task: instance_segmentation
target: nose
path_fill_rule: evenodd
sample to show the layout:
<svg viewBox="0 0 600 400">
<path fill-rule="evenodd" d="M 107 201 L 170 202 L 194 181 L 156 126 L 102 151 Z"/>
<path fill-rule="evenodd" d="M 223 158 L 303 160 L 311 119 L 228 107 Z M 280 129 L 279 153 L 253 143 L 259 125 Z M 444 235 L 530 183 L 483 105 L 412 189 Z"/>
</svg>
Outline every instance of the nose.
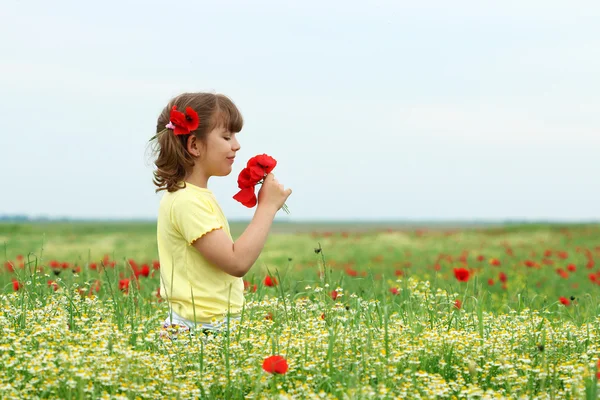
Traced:
<svg viewBox="0 0 600 400">
<path fill-rule="evenodd" d="M 232 150 L 236 152 L 239 150 L 240 150 L 241 146 L 239 142 L 236 137 L 233 137 L 231 142 Z"/>
</svg>

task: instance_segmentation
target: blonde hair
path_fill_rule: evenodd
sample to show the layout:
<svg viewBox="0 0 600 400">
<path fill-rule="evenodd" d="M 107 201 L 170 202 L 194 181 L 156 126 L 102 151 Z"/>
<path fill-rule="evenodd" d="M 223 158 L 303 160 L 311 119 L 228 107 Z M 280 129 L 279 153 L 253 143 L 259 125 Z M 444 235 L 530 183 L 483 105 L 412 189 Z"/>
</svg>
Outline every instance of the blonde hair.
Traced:
<svg viewBox="0 0 600 400">
<path fill-rule="evenodd" d="M 154 144 L 154 153 L 156 157 L 153 183 L 157 186 L 156 192 L 163 190 L 174 192 L 183 187 L 178 185 L 185 177 L 188 172 L 194 165 L 194 158 L 187 150 L 187 140 L 192 133 L 201 143 L 206 143 L 207 136 L 214 128 L 223 127 L 234 134 L 242 130 L 243 124 L 242 115 L 231 99 L 222 94 L 202 93 L 183 93 L 170 100 L 161 113 L 157 121 L 156 135 L 152 140 Z M 171 110 L 174 105 L 182 111 L 191 106 L 200 118 L 200 123 L 197 129 L 189 134 L 175 136 L 173 131 L 164 127 L 169 123 Z"/>
</svg>

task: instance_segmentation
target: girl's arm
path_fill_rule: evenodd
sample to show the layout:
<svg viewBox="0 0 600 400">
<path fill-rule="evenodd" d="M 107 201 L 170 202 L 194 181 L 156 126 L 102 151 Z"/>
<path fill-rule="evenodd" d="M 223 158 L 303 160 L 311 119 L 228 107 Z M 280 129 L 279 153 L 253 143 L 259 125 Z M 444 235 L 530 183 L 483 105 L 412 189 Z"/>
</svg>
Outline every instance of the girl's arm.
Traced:
<svg viewBox="0 0 600 400">
<path fill-rule="evenodd" d="M 240 237 L 233 243 L 229 237 L 222 229 L 214 230 L 195 241 L 193 245 L 208 261 L 232 276 L 243 277 L 250 269 L 259 256 L 267 240 L 268 234 L 276 213 L 283 205 L 291 193 L 291 189 L 286 189 L 276 181 L 271 172 L 266 176 L 258 194 L 258 205 L 252 221 Z"/>
<path fill-rule="evenodd" d="M 269 204 L 262 205 L 260 203 L 251 222 L 241 236 L 234 243 L 222 229 L 215 230 L 208 233 L 194 242 L 193 245 L 207 260 L 228 274 L 237 277 L 243 277 L 250 269 L 259 256 L 264 246 L 277 209 Z"/>
</svg>

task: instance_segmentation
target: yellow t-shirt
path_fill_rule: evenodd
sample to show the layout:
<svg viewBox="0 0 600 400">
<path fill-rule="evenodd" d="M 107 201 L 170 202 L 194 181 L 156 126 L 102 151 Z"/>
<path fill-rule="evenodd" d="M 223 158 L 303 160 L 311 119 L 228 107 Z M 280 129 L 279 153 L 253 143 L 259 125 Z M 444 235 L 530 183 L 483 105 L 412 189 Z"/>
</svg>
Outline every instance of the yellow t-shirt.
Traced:
<svg viewBox="0 0 600 400">
<path fill-rule="evenodd" d="M 213 318 L 220 320 L 227 316 L 228 310 L 232 316 L 238 316 L 244 303 L 244 288 L 243 279 L 228 274 L 209 262 L 191 245 L 195 240 L 216 229 L 223 229 L 231 239 L 228 223 L 212 192 L 208 189 L 202 188 L 186 182 L 186 187 L 172 193 L 166 192 L 160 202 L 157 224 L 157 235 L 161 282 L 160 293 L 178 315 L 196 323 L 210 323 Z"/>
</svg>

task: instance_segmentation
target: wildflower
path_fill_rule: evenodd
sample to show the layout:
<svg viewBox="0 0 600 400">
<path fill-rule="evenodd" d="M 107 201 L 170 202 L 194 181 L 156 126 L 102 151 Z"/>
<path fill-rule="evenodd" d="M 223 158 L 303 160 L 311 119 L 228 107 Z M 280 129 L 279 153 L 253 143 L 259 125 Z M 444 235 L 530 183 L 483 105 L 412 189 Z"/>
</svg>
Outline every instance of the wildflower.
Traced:
<svg viewBox="0 0 600 400">
<path fill-rule="evenodd" d="M 128 293 L 129 286 L 130 282 L 130 280 L 126 278 L 119 280 L 119 290 L 123 291 L 126 293 Z"/>
<path fill-rule="evenodd" d="M 264 285 L 269 287 L 273 287 L 277 285 L 277 280 L 275 277 L 267 276 L 266 276 L 264 280 Z"/>
<path fill-rule="evenodd" d="M 461 309 L 462 305 L 462 302 L 458 299 L 456 299 L 453 305 L 456 309 Z"/>
<path fill-rule="evenodd" d="M 567 266 L 567 270 L 571 272 L 575 272 L 576 270 L 576 266 L 572 263 Z"/>
<path fill-rule="evenodd" d="M 333 290 L 330 295 L 331 295 L 331 297 L 334 301 L 338 298 L 338 294 L 337 290 Z"/>
<path fill-rule="evenodd" d="M 461 282 L 466 282 L 469 280 L 469 276 L 470 274 L 468 270 L 464 268 L 454 268 L 454 273 L 457 280 Z"/>
<path fill-rule="evenodd" d="M 13 278 L 12 279 L 12 283 L 14 292 L 15 291 L 17 291 L 23 287 L 23 284 L 18 281 L 17 279 Z"/>
<path fill-rule="evenodd" d="M 288 365 L 286 359 L 279 355 L 274 355 L 266 358 L 263 362 L 262 368 L 267 372 L 274 374 L 285 374 L 288 370 Z"/>
<path fill-rule="evenodd" d="M 494 285 L 494 281 L 491 277 L 489 280 L 488 278 L 488 284 L 489 286 L 493 286 Z"/>
<path fill-rule="evenodd" d="M 14 264 L 12 262 L 8 261 L 6 263 L 5 261 L 5 266 L 9 272 L 14 272 Z"/>
<path fill-rule="evenodd" d="M 569 306 L 571 304 L 570 300 L 565 297 L 562 297 L 562 295 L 559 299 L 560 303 L 561 303 L 566 306 Z"/>
<path fill-rule="evenodd" d="M 54 281 L 52 280 L 48 280 L 47 282 L 48 286 L 52 288 L 55 291 L 57 291 L 59 287 L 58 288 L 58 284 Z"/>
<path fill-rule="evenodd" d="M 507 281 L 507 276 L 504 272 L 500 272 L 499 275 L 499 279 L 502 283 L 506 283 Z"/>
<path fill-rule="evenodd" d="M 489 262 L 491 264 L 489 265 L 496 266 L 500 266 L 501 264 L 499 259 L 495 258 L 491 258 Z"/>
<path fill-rule="evenodd" d="M 561 268 L 559 268 L 555 271 L 564 279 L 567 279 L 569 277 L 569 273 Z"/>
<path fill-rule="evenodd" d="M 394 287 L 389 289 L 390 291 L 393 295 L 398 295 L 399 293 L 398 289 Z"/>
</svg>

